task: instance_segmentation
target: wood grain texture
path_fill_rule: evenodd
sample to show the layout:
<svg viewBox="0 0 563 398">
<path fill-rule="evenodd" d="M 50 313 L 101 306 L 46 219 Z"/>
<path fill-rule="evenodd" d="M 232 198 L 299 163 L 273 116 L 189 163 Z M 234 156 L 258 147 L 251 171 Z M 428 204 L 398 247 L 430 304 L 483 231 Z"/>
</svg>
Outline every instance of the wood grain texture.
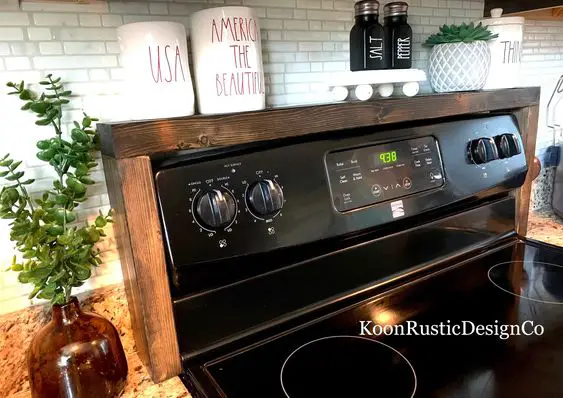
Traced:
<svg viewBox="0 0 563 398">
<path fill-rule="evenodd" d="M 511 16 L 520 16 L 524 17 L 528 19 L 539 20 L 563 20 L 563 7 L 556 7 L 554 8 L 549 8 L 534 10 L 525 11 L 517 12 L 509 14 Z"/>
<path fill-rule="evenodd" d="M 503 8 L 503 15 L 543 9 L 563 6 L 563 0 L 485 0 L 485 4 L 484 8 L 486 11 L 486 17 L 489 17 L 488 10 L 495 8 Z"/>
<path fill-rule="evenodd" d="M 535 105 L 522 109 L 517 116 L 520 126 L 520 130 L 522 134 L 523 144 L 527 162 L 529 169 L 524 185 L 519 190 L 517 194 L 516 209 L 516 232 L 521 236 L 526 236 L 530 203 L 532 184 L 534 178 L 533 166 L 535 158 L 535 153 L 539 111 L 539 105 Z"/>
<path fill-rule="evenodd" d="M 166 270 L 164 248 L 153 180 L 151 164 L 149 157 L 141 157 L 117 160 L 104 156 L 104 166 L 107 178 L 111 204 L 116 212 L 115 226 L 125 283 L 128 302 L 131 313 L 132 325 L 140 357 L 147 367 L 153 381 L 160 382 L 180 373 L 181 369 L 179 352 L 172 310 L 172 303 Z"/>
<path fill-rule="evenodd" d="M 102 153 L 117 158 L 124 158 L 157 154 L 185 149 L 232 145 L 324 132 L 410 121 L 430 119 L 491 111 L 520 108 L 539 103 L 539 88 L 534 87 L 488 91 L 422 95 L 410 98 L 401 97 L 362 102 L 353 102 L 337 104 L 286 108 L 226 115 L 204 116 L 105 124 L 98 124 L 102 145 Z"/>
</svg>

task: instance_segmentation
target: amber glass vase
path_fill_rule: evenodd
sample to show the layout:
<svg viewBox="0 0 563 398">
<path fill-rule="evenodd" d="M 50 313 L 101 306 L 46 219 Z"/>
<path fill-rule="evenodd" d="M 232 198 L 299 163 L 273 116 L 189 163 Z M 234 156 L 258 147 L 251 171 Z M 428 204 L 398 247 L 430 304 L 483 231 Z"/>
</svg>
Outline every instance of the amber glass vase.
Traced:
<svg viewBox="0 0 563 398">
<path fill-rule="evenodd" d="M 124 388 L 128 370 L 124 351 L 116 329 L 107 319 L 92 313 L 82 312 L 77 299 L 73 296 L 68 304 L 52 306 L 52 320 L 34 336 L 28 354 L 28 365 L 30 385 L 33 397 L 98 398 L 118 396 Z"/>
</svg>

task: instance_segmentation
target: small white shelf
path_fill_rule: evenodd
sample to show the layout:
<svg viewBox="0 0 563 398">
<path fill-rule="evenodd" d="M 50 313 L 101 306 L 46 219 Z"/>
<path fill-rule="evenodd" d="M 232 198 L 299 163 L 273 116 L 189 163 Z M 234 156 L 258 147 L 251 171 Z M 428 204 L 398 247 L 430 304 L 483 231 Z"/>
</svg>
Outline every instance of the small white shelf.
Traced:
<svg viewBox="0 0 563 398">
<path fill-rule="evenodd" d="M 402 94 L 411 97 L 417 95 L 420 87 L 419 82 L 423 82 L 427 80 L 425 72 L 419 69 L 391 69 L 387 70 L 360 71 L 354 72 L 338 72 L 330 75 L 327 84 L 335 101 L 343 101 L 350 97 L 364 101 L 370 99 L 373 95 L 375 91 L 373 86 L 377 86 L 377 91 L 381 97 L 388 97 L 392 95 L 395 90 L 395 86 L 402 86 Z"/>
</svg>

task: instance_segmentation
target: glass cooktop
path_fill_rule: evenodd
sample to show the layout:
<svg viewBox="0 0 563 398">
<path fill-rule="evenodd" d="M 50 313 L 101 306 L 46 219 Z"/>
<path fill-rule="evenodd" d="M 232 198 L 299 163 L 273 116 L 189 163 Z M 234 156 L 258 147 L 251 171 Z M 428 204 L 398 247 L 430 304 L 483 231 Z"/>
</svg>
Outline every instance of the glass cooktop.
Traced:
<svg viewBox="0 0 563 398">
<path fill-rule="evenodd" d="M 395 290 L 289 332 L 231 353 L 188 366 L 189 389 L 193 391 L 195 379 L 204 397 L 363 397 L 495 397 L 531 397 L 538 398 L 563 396 L 563 285 L 563 250 L 541 245 L 519 243 L 517 248 L 511 246 L 467 262 L 432 277 Z M 515 250 L 524 251 L 524 262 L 510 262 Z"/>
</svg>

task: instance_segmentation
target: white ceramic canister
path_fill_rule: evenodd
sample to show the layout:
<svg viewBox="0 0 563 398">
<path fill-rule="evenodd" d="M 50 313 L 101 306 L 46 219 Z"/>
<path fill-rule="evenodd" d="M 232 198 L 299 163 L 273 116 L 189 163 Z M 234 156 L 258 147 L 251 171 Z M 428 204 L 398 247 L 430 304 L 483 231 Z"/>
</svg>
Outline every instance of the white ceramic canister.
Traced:
<svg viewBox="0 0 563 398">
<path fill-rule="evenodd" d="M 253 10 L 247 7 L 218 7 L 199 11 L 191 15 L 190 26 L 190 35 L 199 112 L 203 114 L 216 114 L 258 110 L 265 108 L 265 87 L 262 58 L 260 31 L 258 20 Z"/>
<path fill-rule="evenodd" d="M 188 51 L 186 29 L 181 23 L 160 21 L 158 22 L 141 22 L 128 24 L 118 27 L 117 32 L 121 53 L 121 61 L 125 71 L 124 116 L 134 119 L 142 119 L 161 118 L 194 115 L 194 94 L 188 60 Z"/>
<path fill-rule="evenodd" d="M 523 37 L 525 18 L 521 17 L 501 17 L 503 10 L 499 8 L 491 9 L 491 18 L 484 19 L 480 21 L 485 26 L 493 33 L 498 34 L 498 38 L 489 41 L 489 45 L 491 52 L 491 65 L 489 75 L 483 89 L 513 88 L 519 85 L 520 72 L 522 53 Z"/>
</svg>

